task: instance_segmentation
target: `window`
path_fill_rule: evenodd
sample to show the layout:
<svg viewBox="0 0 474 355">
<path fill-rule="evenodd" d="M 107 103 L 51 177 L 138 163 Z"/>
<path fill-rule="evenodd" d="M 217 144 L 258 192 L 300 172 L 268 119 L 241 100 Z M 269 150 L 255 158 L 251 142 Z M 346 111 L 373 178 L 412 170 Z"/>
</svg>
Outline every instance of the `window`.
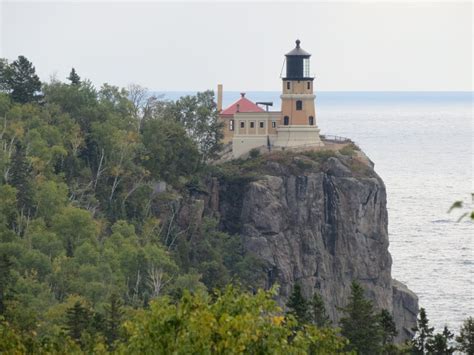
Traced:
<svg viewBox="0 0 474 355">
<path fill-rule="evenodd" d="M 232 118 L 229 122 L 229 129 L 230 131 L 234 131 L 234 121 Z"/>
<path fill-rule="evenodd" d="M 246 122 L 242 121 L 240 123 L 240 128 L 245 128 L 245 123 Z"/>
<path fill-rule="evenodd" d="M 287 85 L 287 89 L 289 90 L 291 86 L 290 82 L 288 80 Z"/>
<path fill-rule="evenodd" d="M 250 128 L 254 128 L 255 126 L 255 122 L 250 122 Z"/>
<path fill-rule="evenodd" d="M 284 124 L 285 126 L 289 125 L 289 117 L 288 116 L 284 116 Z"/>
<path fill-rule="evenodd" d="M 309 77 L 310 75 L 310 65 L 309 58 L 304 58 L 303 61 L 303 68 L 304 74 L 303 72 L 304 77 Z"/>
<path fill-rule="evenodd" d="M 274 121 L 272 121 L 272 128 L 276 128 L 276 122 Z"/>
<path fill-rule="evenodd" d="M 311 88 L 311 82 L 308 81 L 307 84 L 307 89 L 310 90 Z"/>
<path fill-rule="evenodd" d="M 308 122 L 309 120 L 309 125 L 312 125 L 310 126 L 314 125 L 314 117 L 313 116 L 309 116 Z"/>
<path fill-rule="evenodd" d="M 264 128 L 264 122 L 262 121 L 259 122 L 259 127 L 262 128 Z"/>
<path fill-rule="evenodd" d="M 301 100 L 297 100 L 296 103 L 296 110 L 302 110 L 302 102 Z"/>
</svg>

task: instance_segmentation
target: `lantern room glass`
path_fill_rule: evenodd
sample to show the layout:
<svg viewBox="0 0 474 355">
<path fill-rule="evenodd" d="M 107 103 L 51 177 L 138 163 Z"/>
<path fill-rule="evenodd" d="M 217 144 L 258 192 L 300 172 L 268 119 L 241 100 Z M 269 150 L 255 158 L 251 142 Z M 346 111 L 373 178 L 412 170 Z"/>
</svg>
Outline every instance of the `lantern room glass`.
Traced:
<svg viewBox="0 0 474 355">
<path fill-rule="evenodd" d="M 303 76 L 307 78 L 308 77 L 310 77 L 310 63 L 309 58 L 304 58 L 303 61 Z"/>
</svg>

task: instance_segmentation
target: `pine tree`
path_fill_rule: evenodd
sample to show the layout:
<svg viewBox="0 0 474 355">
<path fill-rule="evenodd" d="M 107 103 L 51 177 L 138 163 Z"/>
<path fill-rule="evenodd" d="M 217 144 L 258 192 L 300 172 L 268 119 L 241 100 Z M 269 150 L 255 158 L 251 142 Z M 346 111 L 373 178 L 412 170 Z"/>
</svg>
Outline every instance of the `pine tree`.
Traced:
<svg viewBox="0 0 474 355">
<path fill-rule="evenodd" d="M 458 350 L 469 355 L 474 355 L 474 320 L 471 316 L 464 321 L 462 326 L 460 330 L 460 334 L 455 338 L 458 344 L 457 349 Z"/>
<path fill-rule="evenodd" d="M 290 296 L 286 305 L 289 309 L 289 313 L 293 315 L 297 319 L 300 324 L 309 323 L 309 317 L 308 302 L 304 297 L 301 292 L 301 286 L 297 283 L 295 283 L 293 289 L 292 293 Z"/>
<path fill-rule="evenodd" d="M 81 338 L 84 331 L 88 330 L 91 324 L 92 318 L 92 313 L 78 301 L 70 308 L 66 312 L 66 324 L 65 329 L 68 333 L 69 336 L 77 342 L 81 344 Z"/>
<path fill-rule="evenodd" d="M 426 312 L 424 308 L 420 308 L 419 318 L 417 320 L 417 325 L 412 329 L 415 333 L 415 337 L 412 341 L 412 352 L 415 354 L 424 354 L 427 349 L 426 344 L 431 340 L 433 336 L 433 332 L 434 328 L 429 326 L 429 321 L 427 317 Z"/>
<path fill-rule="evenodd" d="M 9 91 L 8 83 L 7 82 L 7 78 L 9 66 L 7 60 L 3 58 L 0 58 L 0 91 Z"/>
<path fill-rule="evenodd" d="M 19 56 L 17 60 L 13 61 L 7 68 L 5 72 L 5 85 L 13 101 L 20 103 L 26 103 L 34 101 L 38 98 L 38 93 L 41 89 L 41 82 L 39 78 L 36 74 L 35 68 L 31 62 L 29 62 L 27 58 L 23 56 Z"/>
<path fill-rule="evenodd" d="M 327 315 L 323 299 L 322 299 L 321 295 L 315 292 L 309 304 L 310 312 L 313 324 L 319 327 L 327 327 L 331 325 L 331 323 L 328 315 Z"/>
<path fill-rule="evenodd" d="M 22 144 L 18 141 L 17 141 L 15 150 L 11 160 L 11 166 L 9 183 L 17 189 L 17 203 L 19 210 L 23 212 L 23 214 L 27 216 L 31 214 L 33 207 L 33 197 L 31 183 L 31 169 L 26 157 L 26 153 Z"/>
<path fill-rule="evenodd" d="M 364 290 L 357 282 L 353 282 L 351 288 L 351 294 L 348 305 L 341 309 L 345 316 L 340 320 L 341 328 L 341 334 L 349 340 L 348 350 L 354 350 L 359 354 L 376 354 L 380 352 L 381 348 L 382 334 L 379 322 L 379 318 L 374 312 L 372 302 L 364 297 Z"/>
<path fill-rule="evenodd" d="M 81 80 L 79 75 L 77 73 L 73 67 L 67 79 L 71 82 L 71 85 L 79 85 Z"/>
<path fill-rule="evenodd" d="M 389 344 L 393 342 L 393 338 L 397 336 L 398 332 L 396 328 L 396 325 L 392 316 L 388 310 L 384 309 L 380 312 L 379 319 L 380 317 L 380 323 L 382 331 L 382 344 L 384 345 Z"/>
<path fill-rule="evenodd" d="M 442 333 L 439 333 L 427 341 L 426 345 L 426 349 L 429 354 L 443 355 L 454 354 L 455 349 L 449 345 L 450 341 L 455 335 L 445 326 Z"/>
<path fill-rule="evenodd" d="M 105 306 L 105 325 L 104 334 L 107 340 L 107 343 L 111 349 L 114 343 L 119 337 L 119 330 L 123 315 L 123 311 L 122 309 L 123 303 L 119 296 L 113 292 L 109 299 L 109 304 Z"/>
<path fill-rule="evenodd" d="M 9 258 L 7 254 L 2 254 L 0 257 L 0 315 L 4 315 L 6 311 L 6 305 L 5 301 L 9 298 L 10 294 L 10 290 L 12 279 L 11 271 L 12 263 Z"/>
</svg>

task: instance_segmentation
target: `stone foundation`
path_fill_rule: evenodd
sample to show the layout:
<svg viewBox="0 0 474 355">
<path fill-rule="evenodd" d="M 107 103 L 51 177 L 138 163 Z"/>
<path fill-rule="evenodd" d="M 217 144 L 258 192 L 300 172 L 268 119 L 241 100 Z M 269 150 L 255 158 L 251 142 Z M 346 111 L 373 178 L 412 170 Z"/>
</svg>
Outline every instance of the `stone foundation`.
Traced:
<svg viewBox="0 0 474 355">
<path fill-rule="evenodd" d="M 316 126 L 304 125 L 282 126 L 277 128 L 277 138 L 275 142 L 274 141 L 274 146 L 279 147 L 290 147 L 313 146 L 323 146 L 324 144 L 321 140 L 319 134 L 320 130 Z"/>
</svg>

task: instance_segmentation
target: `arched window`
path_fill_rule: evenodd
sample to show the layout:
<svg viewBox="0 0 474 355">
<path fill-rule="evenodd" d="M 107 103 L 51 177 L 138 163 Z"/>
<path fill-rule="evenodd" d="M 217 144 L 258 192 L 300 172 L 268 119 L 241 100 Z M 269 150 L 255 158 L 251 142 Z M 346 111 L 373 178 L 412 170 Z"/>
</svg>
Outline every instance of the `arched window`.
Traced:
<svg viewBox="0 0 474 355">
<path fill-rule="evenodd" d="M 229 122 L 229 129 L 230 131 L 234 131 L 234 121 L 232 118 Z"/>
<path fill-rule="evenodd" d="M 310 90 L 311 88 L 311 82 L 308 81 L 307 84 L 307 89 Z"/>
<path fill-rule="evenodd" d="M 289 117 L 288 116 L 284 116 L 284 124 L 285 126 L 289 125 Z"/>
<path fill-rule="evenodd" d="M 289 90 L 291 86 L 290 82 L 288 80 L 287 85 L 287 89 Z"/>
<path fill-rule="evenodd" d="M 309 120 L 309 125 L 312 125 L 310 126 L 314 125 L 314 117 L 313 116 L 309 116 L 308 122 Z"/>
<path fill-rule="evenodd" d="M 296 110 L 302 110 L 302 102 L 301 100 L 297 100 L 296 103 Z"/>
</svg>

